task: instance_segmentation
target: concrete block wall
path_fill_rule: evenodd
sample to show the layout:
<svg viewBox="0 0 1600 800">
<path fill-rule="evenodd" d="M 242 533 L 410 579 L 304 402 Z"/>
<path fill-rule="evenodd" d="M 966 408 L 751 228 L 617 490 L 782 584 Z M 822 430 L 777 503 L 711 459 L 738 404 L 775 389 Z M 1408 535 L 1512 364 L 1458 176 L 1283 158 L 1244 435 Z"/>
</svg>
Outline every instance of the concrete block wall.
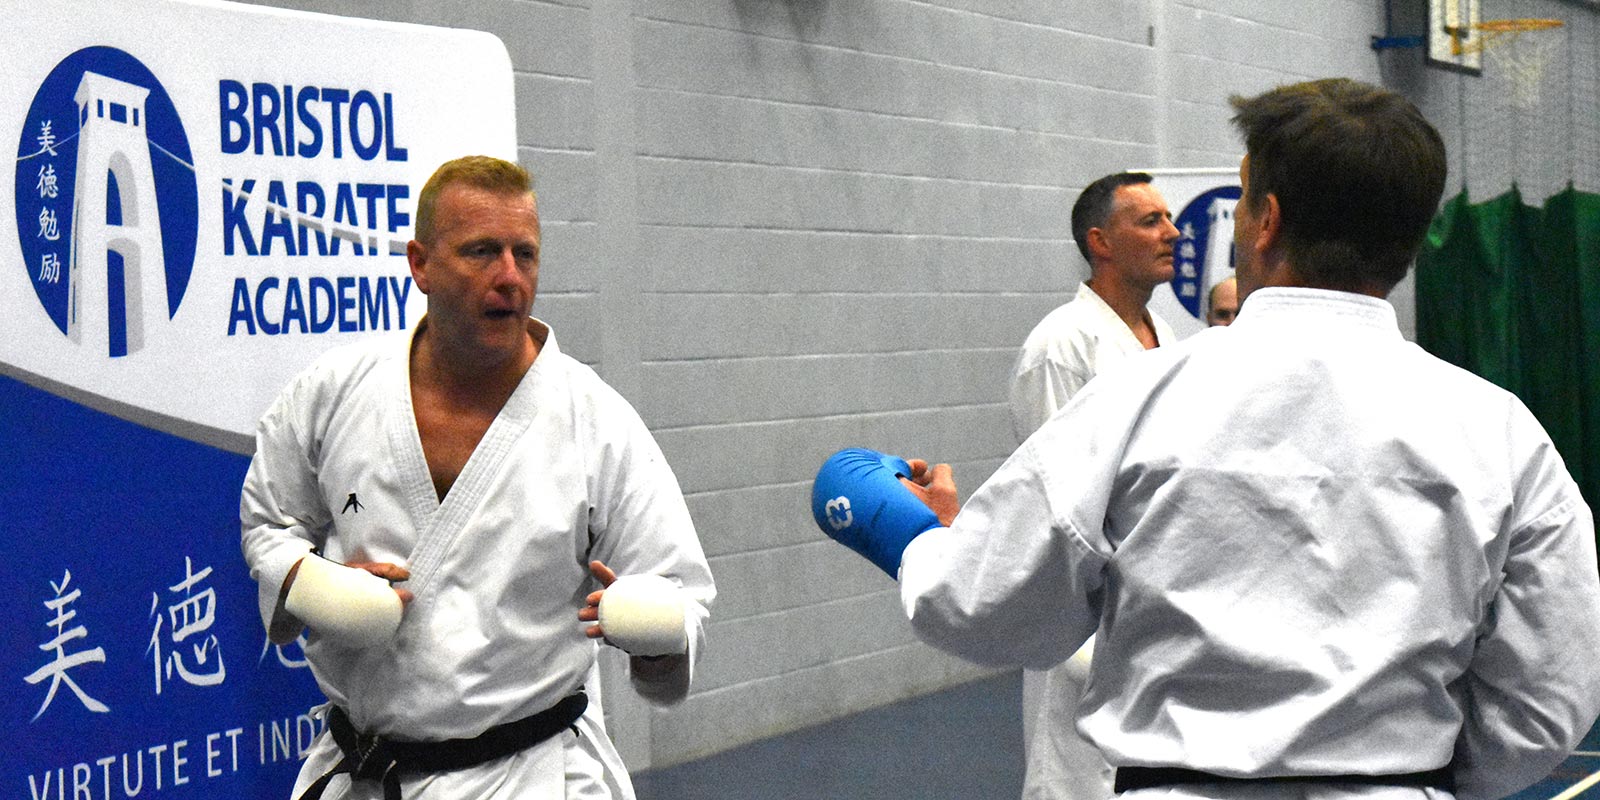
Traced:
<svg viewBox="0 0 1600 800">
<path fill-rule="evenodd" d="M 537 314 L 554 324 L 565 350 L 591 363 L 635 404 L 654 431 L 682 484 L 721 589 L 695 693 L 680 707 L 652 710 L 621 687 L 619 658 L 604 659 L 613 734 L 634 769 L 666 765 L 987 674 L 917 643 L 898 613 L 895 586 L 873 567 L 823 538 L 809 518 L 809 480 L 827 453 L 853 444 L 953 463 L 965 492 L 975 488 L 1014 447 L 1004 399 L 1014 352 L 1034 322 L 1069 296 L 1086 272 L 1071 241 L 1066 212 L 1082 185 L 1103 173 L 1134 166 L 1235 167 L 1241 153 L 1225 98 L 1300 79 L 1340 75 L 1376 82 L 1380 67 L 1367 42 L 1384 24 L 1379 0 L 1266 3 L 1240 0 L 598 0 L 594 2 L 274 0 L 276 6 L 492 31 L 507 43 L 516 71 L 520 158 L 538 174 L 546 246 Z"/>
</svg>

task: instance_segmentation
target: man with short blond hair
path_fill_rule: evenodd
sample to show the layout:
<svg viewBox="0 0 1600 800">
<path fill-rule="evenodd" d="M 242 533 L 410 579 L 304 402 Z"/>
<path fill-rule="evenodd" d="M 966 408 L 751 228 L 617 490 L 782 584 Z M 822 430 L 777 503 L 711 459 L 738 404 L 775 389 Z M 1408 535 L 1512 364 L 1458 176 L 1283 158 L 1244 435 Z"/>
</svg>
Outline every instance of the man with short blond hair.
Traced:
<svg viewBox="0 0 1600 800">
<path fill-rule="evenodd" d="M 445 163 L 438 168 L 425 183 L 418 196 L 413 234 L 416 241 L 427 243 L 433 242 L 435 237 L 434 226 L 439 196 L 449 186 L 456 185 L 509 195 L 528 195 L 537 205 L 537 193 L 534 188 L 531 174 L 518 164 L 489 156 L 466 156 Z"/>
<path fill-rule="evenodd" d="M 562 353 L 549 326 L 530 316 L 540 266 L 541 234 L 531 179 L 520 166 L 500 159 L 470 157 L 444 164 L 419 194 L 416 235 L 406 251 L 412 275 L 429 308 L 413 331 L 332 350 L 292 381 L 261 420 L 241 502 L 243 552 L 261 591 L 261 616 L 275 642 L 307 632 L 306 655 L 329 702 L 326 728 L 309 749 L 293 797 L 511 800 L 526 797 L 633 798 L 632 784 L 604 726 L 597 700 L 596 640 L 626 648 L 633 686 L 652 703 L 676 703 L 687 694 L 715 587 L 676 480 L 638 414 L 588 368 Z M 637 575 L 656 581 L 657 593 L 642 608 L 647 636 L 625 639 L 601 619 L 604 600 Z M 337 511 L 359 494 L 360 507 Z"/>
</svg>

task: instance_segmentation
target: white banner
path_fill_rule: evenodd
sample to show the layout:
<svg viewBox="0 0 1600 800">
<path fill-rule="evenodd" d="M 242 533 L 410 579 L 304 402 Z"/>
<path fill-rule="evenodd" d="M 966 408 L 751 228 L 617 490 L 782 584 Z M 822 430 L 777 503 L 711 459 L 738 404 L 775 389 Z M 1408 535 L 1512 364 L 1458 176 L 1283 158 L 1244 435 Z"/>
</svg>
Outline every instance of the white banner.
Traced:
<svg viewBox="0 0 1600 800">
<path fill-rule="evenodd" d="M 359 20 L 215 2 L 159 0 L 52 2 L 0 2 L 0 142 L 15 143 L 17 158 L 5 161 L 0 193 L 0 364 L 27 382 L 71 393 L 77 401 L 239 452 L 268 400 L 315 353 L 364 333 L 410 327 L 426 307 L 411 285 L 403 255 L 421 182 L 445 159 L 473 152 L 516 158 L 512 79 L 505 47 L 490 34 Z"/>
<path fill-rule="evenodd" d="M 1210 289 L 1219 281 L 1232 274 L 1233 210 L 1240 195 L 1237 167 L 1209 169 L 1142 169 L 1154 177 L 1154 184 L 1163 195 L 1174 215 L 1174 221 L 1182 235 L 1176 246 L 1174 280 L 1154 292 L 1149 308 L 1169 323 L 1181 339 L 1206 328 L 1205 316 Z"/>
</svg>

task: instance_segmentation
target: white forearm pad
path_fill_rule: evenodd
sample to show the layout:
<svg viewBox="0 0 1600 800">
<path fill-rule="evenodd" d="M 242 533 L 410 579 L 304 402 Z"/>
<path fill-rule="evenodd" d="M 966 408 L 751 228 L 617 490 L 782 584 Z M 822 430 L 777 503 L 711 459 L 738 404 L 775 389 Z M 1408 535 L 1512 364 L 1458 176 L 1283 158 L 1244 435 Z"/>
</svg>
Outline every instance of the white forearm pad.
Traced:
<svg viewBox="0 0 1600 800">
<path fill-rule="evenodd" d="M 347 567 L 311 554 L 301 560 L 285 601 L 285 609 L 317 632 L 351 646 L 367 647 L 389 640 L 400 624 L 403 602 L 388 581 L 363 570 Z"/>
<path fill-rule="evenodd" d="M 599 622 L 605 638 L 618 647 L 634 656 L 654 656 L 685 653 L 687 649 L 684 604 L 679 588 L 669 579 L 655 575 L 631 575 L 620 577 L 604 590 L 598 608 Z"/>
</svg>

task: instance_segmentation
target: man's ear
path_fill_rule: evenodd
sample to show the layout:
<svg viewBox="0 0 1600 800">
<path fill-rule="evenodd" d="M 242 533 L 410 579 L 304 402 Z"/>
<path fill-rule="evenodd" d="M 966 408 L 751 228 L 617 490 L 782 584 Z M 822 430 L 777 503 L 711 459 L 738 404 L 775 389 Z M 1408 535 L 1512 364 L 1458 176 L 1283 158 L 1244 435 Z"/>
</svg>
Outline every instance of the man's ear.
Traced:
<svg viewBox="0 0 1600 800">
<path fill-rule="evenodd" d="M 1091 257 L 1091 264 L 1096 259 L 1104 260 L 1109 258 L 1111 254 L 1111 249 L 1104 231 L 1097 227 L 1091 227 L 1085 234 L 1085 245 Z"/>
<path fill-rule="evenodd" d="M 426 246 L 416 240 L 410 240 L 407 245 L 406 253 L 409 267 L 415 285 L 424 294 L 429 293 L 427 274 L 425 267 L 428 253 Z"/>
<path fill-rule="evenodd" d="M 1251 210 L 1256 219 L 1255 234 L 1253 241 L 1244 242 L 1263 264 L 1268 263 L 1267 256 L 1281 244 L 1282 228 L 1281 206 L 1275 194 L 1268 193 L 1260 202 L 1260 210 Z M 1249 201 L 1242 198 L 1241 203 Z"/>
<path fill-rule="evenodd" d="M 1262 205 L 1259 230 L 1257 238 L 1257 251 L 1264 255 L 1281 245 L 1282 227 L 1281 207 L 1275 194 L 1267 193 Z"/>
</svg>

